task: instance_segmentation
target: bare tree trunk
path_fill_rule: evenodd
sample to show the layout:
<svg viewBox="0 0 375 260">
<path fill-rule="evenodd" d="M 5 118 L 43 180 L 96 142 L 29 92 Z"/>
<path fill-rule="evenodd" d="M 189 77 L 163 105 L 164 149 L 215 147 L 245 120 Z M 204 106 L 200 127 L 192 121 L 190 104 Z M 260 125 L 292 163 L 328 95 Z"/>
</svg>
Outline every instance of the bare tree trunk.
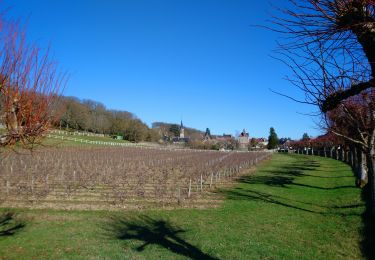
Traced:
<svg viewBox="0 0 375 260">
<path fill-rule="evenodd" d="M 358 154 L 358 175 L 359 181 L 358 186 L 362 188 L 368 183 L 368 171 L 366 163 L 366 157 L 363 151 L 360 151 Z"/>
<path fill-rule="evenodd" d="M 371 106 L 372 110 L 371 117 L 371 124 L 373 127 L 370 133 L 371 133 L 368 137 L 368 147 L 367 164 L 369 172 L 370 193 L 370 197 L 368 203 L 370 207 L 370 211 L 373 218 L 375 217 L 375 126 L 375 113 L 374 104 L 371 104 L 374 106 Z"/>
<path fill-rule="evenodd" d="M 375 217 L 375 152 L 375 148 L 372 148 L 367 158 L 368 164 L 367 162 L 369 173 L 368 180 L 370 187 L 370 197 L 368 202 L 370 207 L 371 214 Z"/>
<path fill-rule="evenodd" d="M 358 171 L 357 171 L 359 163 L 358 160 L 358 150 L 356 146 L 354 146 L 353 151 L 353 166 L 352 166 L 355 172 L 358 174 Z"/>
</svg>

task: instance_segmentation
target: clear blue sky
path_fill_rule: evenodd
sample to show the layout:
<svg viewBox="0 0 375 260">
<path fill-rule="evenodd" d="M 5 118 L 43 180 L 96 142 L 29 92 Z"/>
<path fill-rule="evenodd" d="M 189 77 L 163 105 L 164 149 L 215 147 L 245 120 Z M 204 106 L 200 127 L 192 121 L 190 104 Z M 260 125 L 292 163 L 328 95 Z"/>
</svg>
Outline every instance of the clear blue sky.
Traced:
<svg viewBox="0 0 375 260">
<path fill-rule="evenodd" d="M 131 0 L 4 0 L 2 5 L 11 8 L 7 15 L 22 19 L 28 23 L 29 38 L 45 48 L 50 42 L 53 55 L 63 69 L 69 72 L 70 78 L 64 94 L 84 99 L 91 99 L 102 102 L 107 108 L 130 111 L 149 125 L 154 121 L 179 122 L 182 118 L 185 125 L 203 130 L 208 126 L 214 134 L 230 133 L 234 134 L 244 128 L 248 130 L 251 136 L 268 137 L 269 128 L 273 126 L 280 137 L 300 138 L 304 132 L 314 135 L 320 134 L 312 118 L 301 114 L 314 111 L 313 107 L 299 104 L 272 93 L 269 88 L 296 97 L 304 96 L 282 78 L 290 72 L 284 65 L 270 57 L 275 46 L 278 35 L 268 30 L 252 27 L 251 24 L 264 24 L 269 17 L 270 8 L 267 1 L 233 0 Z"/>
</svg>

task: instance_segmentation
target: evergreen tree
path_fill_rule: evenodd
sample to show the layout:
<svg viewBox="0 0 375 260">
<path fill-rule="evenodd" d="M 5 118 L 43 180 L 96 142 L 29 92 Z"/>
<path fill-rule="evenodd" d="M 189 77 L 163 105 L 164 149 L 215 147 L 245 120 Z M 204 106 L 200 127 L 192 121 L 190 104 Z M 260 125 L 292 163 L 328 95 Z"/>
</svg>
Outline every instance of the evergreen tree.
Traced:
<svg viewBox="0 0 375 260">
<path fill-rule="evenodd" d="M 210 129 L 208 128 L 206 128 L 205 137 L 207 137 L 211 138 L 211 136 Z"/>
<path fill-rule="evenodd" d="M 274 128 L 272 126 L 270 129 L 270 135 L 269 135 L 267 148 L 270 149 L 275 149 L 277 146 L 279 142 L 277 135 Z"/>
<path fill-rule="evenodd" d="M 172 133 L 173 136 L 178 137 L 180 134 L 180 126 L 176 124 L 172 124 L 169 129 L 169 132 Z"/>
<path fill-rule="evenodd" d="M 302 139 L 303 141 L 310 140 L 310 136 L 306 133 L 304 133 Z"/>
</svg>

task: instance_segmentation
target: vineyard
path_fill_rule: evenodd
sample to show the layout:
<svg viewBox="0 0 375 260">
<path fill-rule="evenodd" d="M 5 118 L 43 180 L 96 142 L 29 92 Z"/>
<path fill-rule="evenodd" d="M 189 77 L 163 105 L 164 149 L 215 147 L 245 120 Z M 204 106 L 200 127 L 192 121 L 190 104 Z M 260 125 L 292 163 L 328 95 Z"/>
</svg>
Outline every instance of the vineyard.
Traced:
<svg viewBox="0 0 375 260">
<path fill-rule="evenodd" d="M 157 206 L 166 207 L 172 207 L 181 206 L 192 207 L 214 206 L 217 199 L 211 191 L 218 187 L 222 187 L 229 183 L 239 175 L 254 165 L 270 156 L 268 152 L 228 152 L 160 149 L 152 148 L 124 147 L 66 147 L 58 149 L 46 149 L 36 152 L 32 155 L 12 154 L 0 161 L 0 194 L 1 202 L 4 207 L 19 207 L 73 209 L 116 209 L 127 208 L 131 209 Z"/>
</svg>

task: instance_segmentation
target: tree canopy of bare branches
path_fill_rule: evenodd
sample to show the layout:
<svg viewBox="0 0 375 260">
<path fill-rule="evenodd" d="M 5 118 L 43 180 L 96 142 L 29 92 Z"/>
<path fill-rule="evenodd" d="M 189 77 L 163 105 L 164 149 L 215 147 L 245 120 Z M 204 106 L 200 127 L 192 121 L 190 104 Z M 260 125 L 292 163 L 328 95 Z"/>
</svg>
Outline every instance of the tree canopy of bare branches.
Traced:
<svg viewBox="0 0 375 260">
<path fill-rule="evenodd" d="M 295 74 L 290 80 L 308 94 L 306 102 L 320 105 L 322 112 L 326 112 L 335 108 L 342 101 L 374 86 L 375 64 L 375 26 L 374 1 L 368 0 L 288 0 L 292 6 L 286 10 L 280 9 L 280 15 L 274 17 L 273 21 L 277 26 L 273 29 L 284 34 L 285 38 L 280 45 L 280 52 L 284 55 L 282 59 L 294 70 Z"/>
</svg>

